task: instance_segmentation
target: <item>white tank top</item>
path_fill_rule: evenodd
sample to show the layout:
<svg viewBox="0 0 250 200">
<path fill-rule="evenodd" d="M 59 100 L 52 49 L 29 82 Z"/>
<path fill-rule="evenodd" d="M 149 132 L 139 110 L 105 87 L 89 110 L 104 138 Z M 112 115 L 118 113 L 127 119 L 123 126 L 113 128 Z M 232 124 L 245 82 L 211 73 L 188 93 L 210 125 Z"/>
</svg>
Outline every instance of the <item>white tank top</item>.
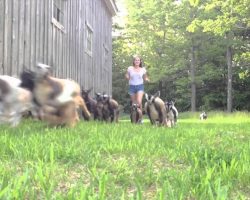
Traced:
<svg viewBox="0 0 250 200">
<path fill-rule="evenodd" d="M 129 75 L 130 79 L 129 81 L 129 85 L 139 85 L 143 84 L 143 75 L 147 74 L 146 73 L 146 69 L 143 67 L 142 69 L 141 67 L 139 71 L 135 71 L 133 66 L 129 66 L 127 71 Z"/>
</svg>

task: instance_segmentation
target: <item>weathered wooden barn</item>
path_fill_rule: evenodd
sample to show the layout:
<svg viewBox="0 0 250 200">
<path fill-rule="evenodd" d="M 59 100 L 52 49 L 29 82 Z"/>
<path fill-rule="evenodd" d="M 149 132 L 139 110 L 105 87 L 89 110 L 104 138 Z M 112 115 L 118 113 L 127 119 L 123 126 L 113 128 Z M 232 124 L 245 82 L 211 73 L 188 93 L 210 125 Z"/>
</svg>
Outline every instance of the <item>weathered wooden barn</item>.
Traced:
<svg viewBox="0 0 250 200">
<path fill-rule="evenodd" d="M 117 8 L 114 0 L 0 0 L 0 74 L 19 75 L 24 68 L 33 69 L 37 62 L 45 63 L 54 67 L 53 75 L 60 78 L 70 78 L 75 80 L 86 89 L 93 87 L 95 92 L 103 92 L 112 93 L 112 17 L 117 13 Z"/>
</svg>

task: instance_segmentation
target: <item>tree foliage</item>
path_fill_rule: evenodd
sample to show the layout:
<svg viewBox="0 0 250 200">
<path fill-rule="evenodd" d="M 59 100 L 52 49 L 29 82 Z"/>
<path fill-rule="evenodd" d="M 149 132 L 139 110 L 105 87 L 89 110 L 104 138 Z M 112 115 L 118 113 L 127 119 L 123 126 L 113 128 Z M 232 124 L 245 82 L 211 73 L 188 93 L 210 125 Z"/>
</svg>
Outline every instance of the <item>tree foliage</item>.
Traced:
<svg viewBox="0 0 250 200">
<path fill-rule="evenodd" d="M 127 66 L 131 65 L 133 55 L 138 54 L 143 58 L 152 83 L 146 85 L 146 92 L 152 93 L 160 89 L 163 100 L 172 99 L 176 101 L 176 106 L 182 111 L 189 110 L 191 106 L 191 84 L 194 83 L 196 87 L 196 106 L 198 110 L 208 110 L 215 109 L 226 110 L 227 104 L 227 99 L 228 73 L 226 52 L 228 46 L 232 47 L 232 89 L 233 109 L 242 110 L 250 110 L 250 104 L 248 100 L 250 93 L 250 45 L 249 41 L 250 37 L 250 8 L 249 10 L 250 0 L 178 0 L 126 0 L 126 4 L 128 12 L 127 23 L 122 35 L 114 39 L 113 48 L 114 55 L 113 76 L 113 94 L 117 97 L 119 101 L 125 104 L 128 100 L 127 89 L 127 83 L 124 78 L 125 71 Z M 195 77 L 193 81 L 191 78 L 191 49 L 194 49 L 195 63 Z"/>
</svg>

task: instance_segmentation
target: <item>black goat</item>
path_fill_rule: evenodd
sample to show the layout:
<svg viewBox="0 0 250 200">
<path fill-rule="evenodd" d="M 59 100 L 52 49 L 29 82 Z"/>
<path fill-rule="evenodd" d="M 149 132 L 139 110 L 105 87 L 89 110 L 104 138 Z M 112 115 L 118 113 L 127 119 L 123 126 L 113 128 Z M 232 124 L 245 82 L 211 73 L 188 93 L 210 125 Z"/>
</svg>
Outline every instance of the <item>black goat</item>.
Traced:
<svg viewBox="0 0 250 200">
<path fill-rule="evenodd" d="M 93 116 L 93 117 L 95 121 L 98 117 L 97 104 L 97 100 L 96 100 L 90 96 L 90 93 L 92 89 L 85 90 L 83 89 L 82 88 L 81 93 L 82 97 L 84 100 L 87 107 L 89 111 Z M 83 111 L 82 114 L 85 120 L 88 120 L 88 118 Z"/>
</svg>

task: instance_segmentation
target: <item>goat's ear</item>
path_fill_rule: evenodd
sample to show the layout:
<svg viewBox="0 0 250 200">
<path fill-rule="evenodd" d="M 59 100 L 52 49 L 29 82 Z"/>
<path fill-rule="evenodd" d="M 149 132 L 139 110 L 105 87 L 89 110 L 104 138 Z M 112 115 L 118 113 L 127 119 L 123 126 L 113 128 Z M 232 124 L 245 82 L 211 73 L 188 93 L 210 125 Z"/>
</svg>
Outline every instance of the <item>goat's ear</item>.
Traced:
<svg viewBox="0 0 250 200">
<path fill-rule="evenodd" d="M 154 95 L 155 99 L 157 97 L 160 97 L 160 91 L 157 91 Z"/>
<path fill-rule="evenodd" d="M 149 101 L 148 96 L 147 92 L 146 94 L 145 92 L 145 98 L 148 102 Z"/>
<path fill-rule="evenodd" d="M 93 88 L 91 88 L 87 90 L 86 93 L 90 93 Z"/>
</svg>

